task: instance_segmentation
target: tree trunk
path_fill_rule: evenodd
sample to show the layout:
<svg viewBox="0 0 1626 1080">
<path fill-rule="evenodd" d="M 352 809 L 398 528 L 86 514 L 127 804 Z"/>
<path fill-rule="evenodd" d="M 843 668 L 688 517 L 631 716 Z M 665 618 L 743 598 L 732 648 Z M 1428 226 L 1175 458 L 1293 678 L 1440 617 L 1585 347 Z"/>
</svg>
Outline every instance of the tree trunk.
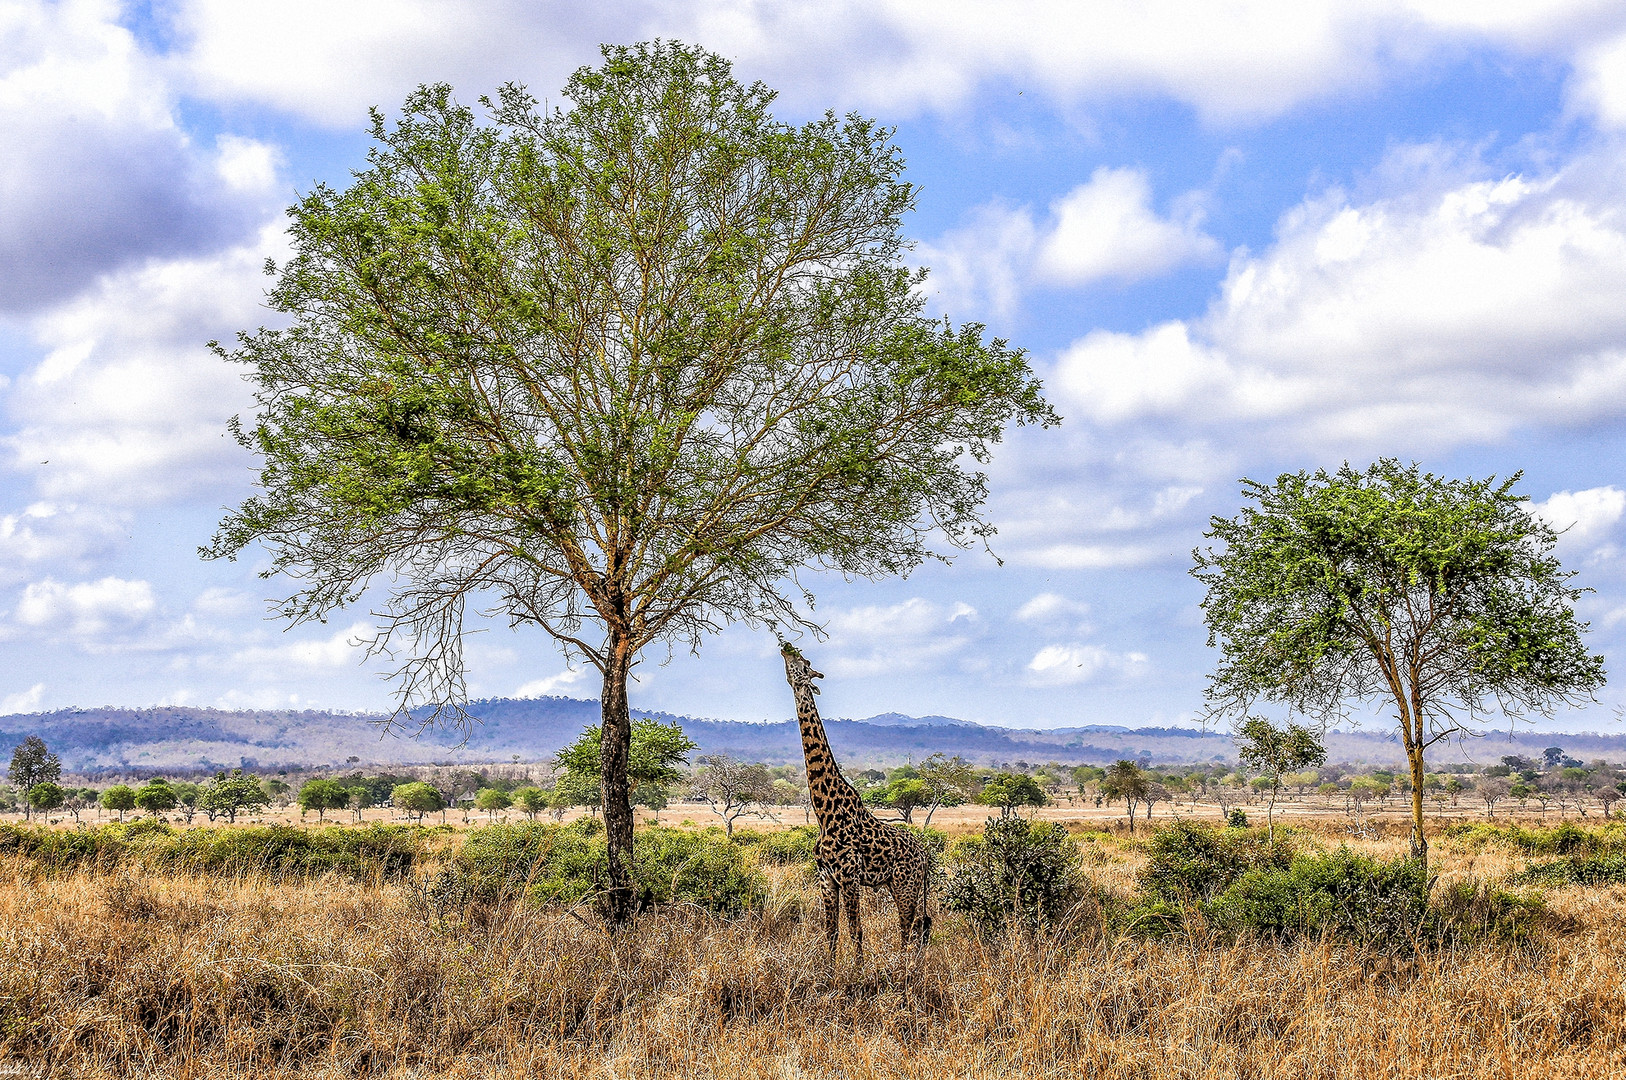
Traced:
<svg viewBox="0 0 1626 1080">
<path fill-rule="evenodd" d="M 631 727 L 627 688 L 633 650 L 629 639 L 613 635 L 608 645 L 601 700 L 601 800 L 607 840 L 609 886 L 606 897 L 606 916 L 611 925 L 622 925 L 631 918 L 634 898 L 632 884 L 633 824 L 628 773 Z"/>
<path fill-rule="evenodd" d="M 1428 845 L 1424 834 L 1423 797 L 1424 751 L 1421 738 L 1417 738 L 1407 749 L 1412 777 L 1411 791 L 1413 823 L 1411 841 L 1411 856 L 1419 860 L 1426 870 L 1427 865 Z"/>
</svg>

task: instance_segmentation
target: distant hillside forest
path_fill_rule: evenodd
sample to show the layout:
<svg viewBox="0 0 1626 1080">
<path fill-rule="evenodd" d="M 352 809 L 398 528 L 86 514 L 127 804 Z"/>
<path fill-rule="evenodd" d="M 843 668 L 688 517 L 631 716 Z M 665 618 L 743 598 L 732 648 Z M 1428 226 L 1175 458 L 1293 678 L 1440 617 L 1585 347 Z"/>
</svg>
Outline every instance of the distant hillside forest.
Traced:
<svg viewBox="0 0 1626 1080">
<path fill-rule="evenodd" d="M 554 697 L 474 701 L 467 709 L 476 720 L 463 743 L 460 732 L 430 729 L 418 734 L 410 721 L 385 729 L 382 716 L 324 711 L 230 711 L 190 707 L 65 709 L 54 712 L 0 717 L 0 753 L 32 734 L 46 739 L 69 772 L 92 775 L 170 771 L 208 773 L 234 767 L 263 771 L 314 766 L 390 766 L 545 761 L 600 718 L 597 701 Z M 1104 765 L 1124 757 L 1145 764 L 1217 765 L 1236 762 L 1236 752 L 1229 733 L 1187 728 L 1095 725 L 1044 730 L 991 727 L 940 716 L 917 717 L 885 714 L 858 720 L 829 720 L 827 726 L 831 743 L 844 762 L 864 768 L 891 768 L 941 753 L 997 769 L 1021 762 Z M 712 720 L 636 711 L 638 715 L 680 724 L 702 754 L 721 754 L 774 766 L 802 764 L 799 737 L 794 721 L 755 723 Z M 1537 757 L 1557 739 L 1579 760 L 1626 760 L 1626 735 L 1548 734 L 1524 729 L 1440 748 L 1435 763 L 1494 763 L 1510 753 Z M 1376 726 L 1326 734 L 1329 759 L 1379 767 L 1402 762 L 1403 752 L 1388 731 Z"/>
</svg>

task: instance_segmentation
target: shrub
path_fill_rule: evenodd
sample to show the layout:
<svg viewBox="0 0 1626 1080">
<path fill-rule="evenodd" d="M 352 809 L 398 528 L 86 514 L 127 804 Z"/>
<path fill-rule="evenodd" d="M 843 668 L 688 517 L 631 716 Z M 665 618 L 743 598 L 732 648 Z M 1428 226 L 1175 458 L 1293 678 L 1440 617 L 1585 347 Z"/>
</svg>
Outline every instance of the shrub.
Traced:
<svg viewBox="0 0 1626 1080">
<path fill-rule="evenodd" d="M 1326 936 L 1367 946 L 1414 944 L 1423 932 L 1429 887 L 1425 866 L 1409 858 L 1383 863 L 1343 848 L 1331 853 L 1296 856 L 1288 869 L 1262 868 L 1249 870 L 1202 909 L 1215 927 L 1234 936 L 1255 935 L 1286 941 L 1308 936 Z"/>
<path fill-rule="evenodd" d="M 1198 823 L 1183 821 L 1157 831 L 1147 845 L 1148 862 L 1138 876 L 1140 887 L 1154 899 L 1172 904 L 1210 900 L 1252 869 L 1285 870 L 1292 862 L 1292 847 L 1284 844 L 1272 844 L 1264 833 L 1229 827 L 1222 830 Z"/>
<path fill-rule="evenodd" d="M 1603 853 L 1626 854 L 1626 827 L 1614 822 L 1596 830 L 1580 828 L 1569 821 L 1550 828 L 1527 828 L 1512 824 L 1500 825 L 1488 823 L 1461 823 L 1448 826 L 1444 835 L 1468 847 L 1477 849 L 1493 844 L 1509 846 L 1528 854 L 1561 855 L 1585 855 Z"/>
<path fill-rule="evenodd" d="M 606 876 L 607 855 L 601 822 L 587 817 L 567 826 L 547 824 L 494 825 L 470 831 L 462 850 L 429 888 L 437 903 L 489 903 L 524 896 L 543 904 L 571 904 L 595 895 Z M 634 846 L 634 875 L 639 907 L 649 908 L 687 902 L 719 914 L 735 915 L 759 904 L 764 893 L 763 879 L 746 864 L 743 847 L 729 842 L 719 830 L 694 831 L 659 827 L 637 831 Z"/>
<path fill-rule="evenodd" d="M 787 830 L 768 833 L 749 833 L 742 831 L 736 833 L 736 840 L 741 843 L 748 844 L 761 862 L 774 865 L 812 864 L 815 860 L 818 837 L 818 826 L 802 825 Z"/>
<path fill-rule="evenodd" d="M 1078 850 L 1060 824 L 1024 820 L 1018 816 L 989 819 L 981 837 L 959 841 L 949 852 L 949 872 L 942 902 L 943 908 L 964 914 L 978 929 L 995 935 L 1014 928 L 1033 935 L 1055 930 L 1083 897 L 1083 885 Z"/>
<path fill-rule="evenodd" d="M 1228 813 L 1226 823 L 1229 828 L 1245 829 L 1249 827 L 1249 821 L 1245 812 L 1239 808 L 1234 808 Z"/>
<path fill-rule="evenodd" d="M 406 877 L 426 850 L 421 830 L 408 827 L 376 825 L 364 828 L 297 829 L 285 826 L 222 828 L 203 828 L 179 832 L 159 820 L 147 818 L 125 825 L 110 824 L 100 828 L 72 831 L 0 826 L 0 855 L 19 855 L 50 873 L 82 869 L 109 871 L 126 865 L 194 873 L 229 874 L 256 873 L 279 878 L 338 873 L 358 880 L 397 879 Z"/>
<path fill-rule="evenodd" d="M 1512 882 L 1554 886 L 1575 885 L 1615 885 L 1626 884 L 1626 856 L 1618 854 L 1577 855 L 1551 862 L 1531 866 L 1513 878 Z"/>
</svg>

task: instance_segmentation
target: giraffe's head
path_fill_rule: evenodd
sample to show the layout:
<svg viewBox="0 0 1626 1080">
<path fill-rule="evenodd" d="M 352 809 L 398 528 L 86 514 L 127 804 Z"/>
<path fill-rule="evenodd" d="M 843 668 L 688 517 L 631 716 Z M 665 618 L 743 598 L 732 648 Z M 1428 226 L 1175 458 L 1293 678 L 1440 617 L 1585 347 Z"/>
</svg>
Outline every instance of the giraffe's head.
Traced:
<svg viewBox="0 0 1626 1080">
<path fill-rule="evenodd" d="M 813 680 L 823 678 L 823 673 L 816 671 L 795 646 L 788 642 L 782 642 L 781 649 L 786 668 L 787 679 L 794 690 L 806 687 L 814 694 L 818 694 L 820 690 Z"/>
</svg>

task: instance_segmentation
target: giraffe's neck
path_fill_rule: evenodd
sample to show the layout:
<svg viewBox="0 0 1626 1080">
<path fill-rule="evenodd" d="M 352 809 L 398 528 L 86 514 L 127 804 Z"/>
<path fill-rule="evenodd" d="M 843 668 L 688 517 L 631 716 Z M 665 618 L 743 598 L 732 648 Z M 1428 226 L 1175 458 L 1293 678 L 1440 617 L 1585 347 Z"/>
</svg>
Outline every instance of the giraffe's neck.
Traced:
<svg viewBox="0 0 1626 1080">
<path fill-rule="evenodd" d="M 795 686 L 798 719 L 806 764 L 811 805 L 822 825 L 839 812 L 863 805 L 856 791 L 840 774 L 815 702 L 810 683 Z"/>
</svg>

